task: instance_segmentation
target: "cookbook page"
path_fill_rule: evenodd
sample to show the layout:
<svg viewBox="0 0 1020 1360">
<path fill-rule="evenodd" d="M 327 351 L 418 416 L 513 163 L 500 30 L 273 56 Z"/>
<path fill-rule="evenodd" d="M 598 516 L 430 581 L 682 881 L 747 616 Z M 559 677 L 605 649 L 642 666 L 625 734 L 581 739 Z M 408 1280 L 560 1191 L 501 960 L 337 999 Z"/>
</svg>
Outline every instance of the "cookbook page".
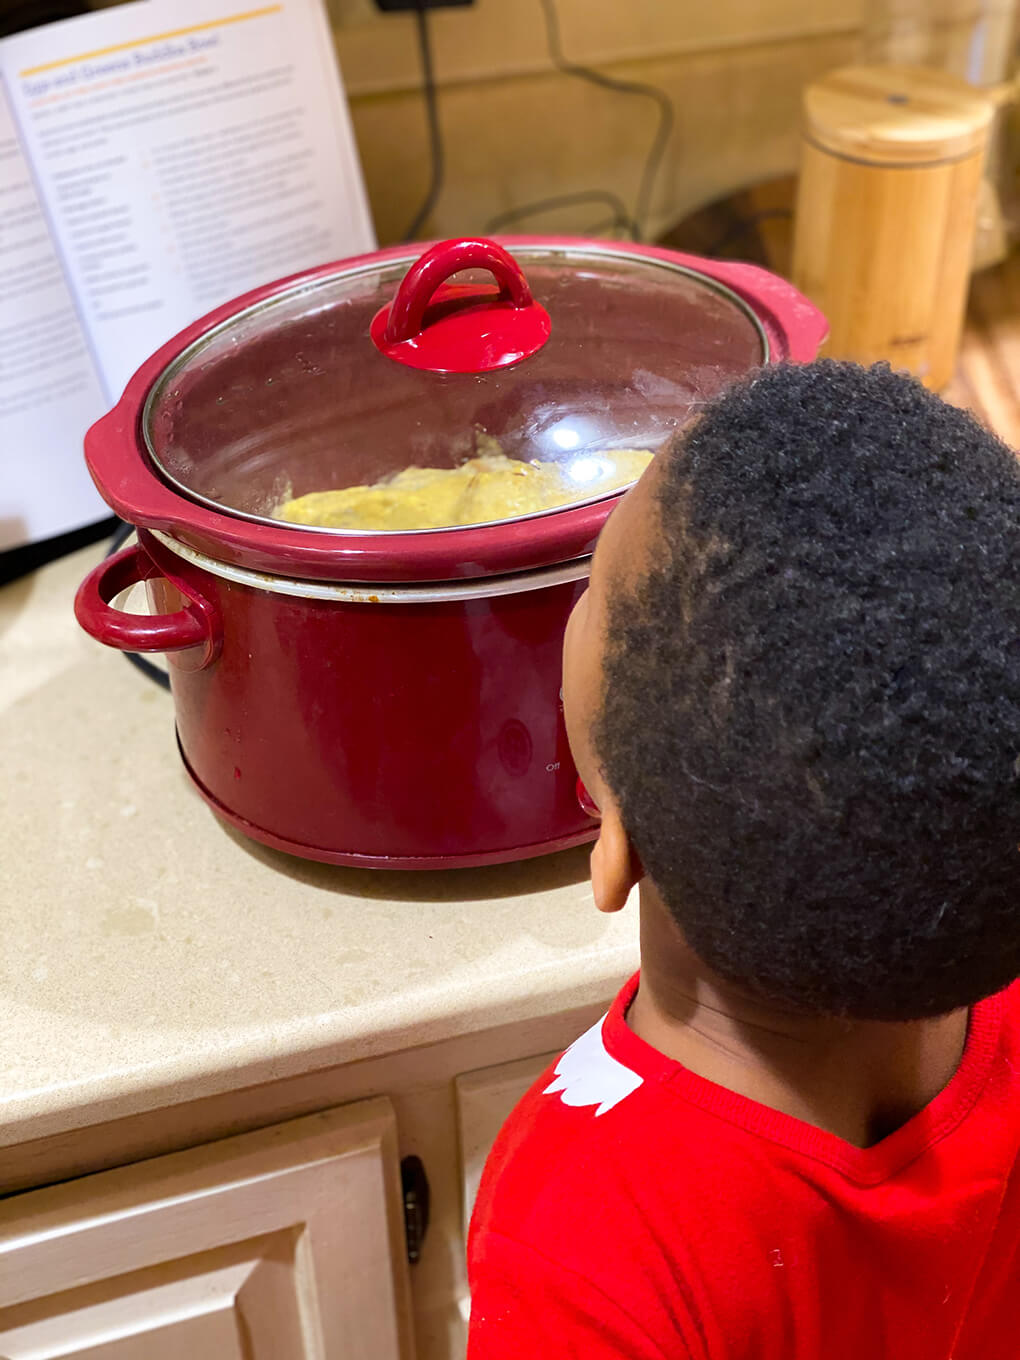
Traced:
<svg viewBox="0 0 1020 1360">
<path fill-rule="evenodd" d="M 96 521 L 110 513 L 93 486 L 80 454 L 84 431 L 105 409 L 106 401 L 39 197 L 0 81 L 0 551 L 41 540 Z"/>
<path fill-rule="evenodd" d="M 16 116 L 105 382 L 115 399 L 140 362 L 180 328 L 221 302 L 284 274 L 375 247 L 374 238 L 334 50 L 321 0 L 287 0 L 251 8 L 229 0 L 140 0 L 15 36 L 3 44 L 2 61 Z"/>
</svg>

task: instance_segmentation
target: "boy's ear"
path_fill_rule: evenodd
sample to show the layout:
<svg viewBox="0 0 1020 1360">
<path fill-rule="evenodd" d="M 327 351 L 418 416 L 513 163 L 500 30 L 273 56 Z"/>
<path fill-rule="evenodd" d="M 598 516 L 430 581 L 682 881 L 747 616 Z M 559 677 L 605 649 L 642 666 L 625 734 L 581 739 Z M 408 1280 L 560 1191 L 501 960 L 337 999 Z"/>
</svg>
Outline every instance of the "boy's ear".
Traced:
<svg viewBox="0 0 1020 1360">
<path fill-rule="evenodd" d="M 623 908 L 632 889 L 643 876 L 643 870 L 630 842 L 614 803 L 610 798 L 604 803 L 599 836 L 591 855 L 591 877 L 595 906 L 602 912 L 614 912 Z"/>
</svg>

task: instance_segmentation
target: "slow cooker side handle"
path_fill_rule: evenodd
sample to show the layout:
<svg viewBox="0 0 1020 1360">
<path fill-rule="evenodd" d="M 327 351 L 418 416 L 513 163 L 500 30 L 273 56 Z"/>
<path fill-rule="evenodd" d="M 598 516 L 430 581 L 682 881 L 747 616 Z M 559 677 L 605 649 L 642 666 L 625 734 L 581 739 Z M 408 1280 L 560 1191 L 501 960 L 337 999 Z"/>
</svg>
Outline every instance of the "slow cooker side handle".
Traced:
<svg viewBox="0 0 1020 1360">
<path fill-rule="evenodd" d="M 133 652 L 178 652 L 195 649 L 195 656 L 179 662 L 185 669 L 196 670 L 209 665 L 218 654 L 223 635 L 217 610 L 193 588 L 175 580 L 171 582 L 188 601 L 185 608 L 169 614 L 136 615 L 114 608 L 110 602 L 123 591 L 138 583 L 163 576 L 163 572 L 154 564 L 141 544 L 135 544 L 100 562 L 83 581 L 76 594 L 74 606 L 76 618 L 84 630 L 101 643 L 119 650 Z"/>
</svg>

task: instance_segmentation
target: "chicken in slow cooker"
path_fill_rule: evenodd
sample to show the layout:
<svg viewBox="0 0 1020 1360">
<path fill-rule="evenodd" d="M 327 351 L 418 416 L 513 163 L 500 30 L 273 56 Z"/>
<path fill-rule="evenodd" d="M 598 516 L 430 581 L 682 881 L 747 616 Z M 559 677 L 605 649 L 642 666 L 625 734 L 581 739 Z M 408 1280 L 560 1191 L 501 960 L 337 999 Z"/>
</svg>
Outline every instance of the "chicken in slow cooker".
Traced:
<svg viewBox="0 0 1020 1360">
<path fill-rule="evenodd" d="M 517 518 L 605 494 L 637 480 L 654 455 L 649 450 L 619 450 L 580 454 L 563 463 L 518 461 L 507 457 L 498 447 L 480 453 L 455 468 L 410 467 L 375 483 L 306 494 L 280 503 L 273 511 L 273 518 L 301 524 L 341 530 L 408 531 L 475 524 Z"/>
</svg>

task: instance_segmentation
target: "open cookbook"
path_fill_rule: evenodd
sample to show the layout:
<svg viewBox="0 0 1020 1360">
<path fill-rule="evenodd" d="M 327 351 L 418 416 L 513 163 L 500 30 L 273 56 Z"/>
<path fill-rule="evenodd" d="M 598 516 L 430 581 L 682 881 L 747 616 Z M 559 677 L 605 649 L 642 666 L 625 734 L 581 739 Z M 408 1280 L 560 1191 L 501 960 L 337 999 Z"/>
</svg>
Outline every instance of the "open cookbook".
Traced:
<svg viewBox="0 0 1020 1360">
<path fill-rule="evenodd" d="M 286 0 L 250 8 L 224 0 L 137 0 L 128 4 L 45 26 L 0 41 L 0 552 L 87 525 L 109 514 L 92 485 L 81 454 L 84 430 L 112 404 L 139 363 L 177 331 L 213 307 L 272 278 L 374 248 L 375 240 L 329 26 L 320 0 Z"/>
</svg>

